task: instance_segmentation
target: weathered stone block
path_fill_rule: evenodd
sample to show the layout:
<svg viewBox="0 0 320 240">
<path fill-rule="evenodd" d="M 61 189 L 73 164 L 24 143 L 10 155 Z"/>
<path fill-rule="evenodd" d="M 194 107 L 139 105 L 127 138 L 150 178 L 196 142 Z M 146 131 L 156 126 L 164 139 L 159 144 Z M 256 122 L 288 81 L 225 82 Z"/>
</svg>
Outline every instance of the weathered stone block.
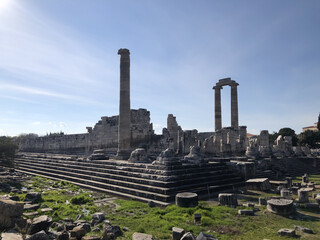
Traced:
<svg viewBox="0 0 320 240">
<path fill-rule="evenodd" d="M 70 236 L 73 237 L 78 238 L 76 239 L 81 239 L 87 232 L 82 226 L 78 226 L 74 228 L 70 231 Z"/>
<path fill-rule="evenodd" d="M 13 217 L 17 217 L 22 216 L 24 204 L 23 202 L 17 202 L 12 200 L 8 200 L 0 199 L 0 213 L 2 216 Z"/>
<path fill-rule="evenodd" d="M 42 231 L 36 233 L 25 239 L 28 240 L 48 240 L 50 239 L 48 235 L 47 235 L 45 231 L 42 230 Z"/>
<path fill-rule="evenodd" d="M 180 193 L 176 194 L 175 201 L 177 206 L 182 207 L 196 207 L 198 204 L 198 195 L 196 193 L 184 192 L 182 193 Z"/>
<path fill-rule="evenodd" d="M 309 195 L 308 197 L 309 190 L 304 188 L 302 188 L 298 190 L 298 202 L 301 203 L 305 203 L 309 202 Z"/>
<path fill-rule="evenodd" d="M 282 228 L 284 229 L 280 229 L 278 232 L 279 235 L 284 236 L 291 237 L 295 237 L 296 233 L 295 235 L 295 231 L 294 229 L 290 229 Z"/>
<path fill-rule="evenodd" d="M 315 203 L 306 203 L 304 204 L 305 208 L 312 209 L 318 209 L 319 208 L 319 204 Z"/>
<path fill-rule="evenodd" d="M 291 214 L 295 212 L 295 208 L 293 202 L 293 200 L 283 199 L 271 199 L 267 201 L 267 209 L 271 212 L 280 215 L 286 216 Z"/>
<path fill-rule="evenodd" d="M 250 179 L 246 181 L 246 188 L 250 190 L 266 191 L 271 189 L 271 186 L 268 178 L 253 178 L 255 179 Z"/>
<path fill-rule="evenodd" d="M 218 196 L 220 204 L 221 205 L 225 205 L 230 207 L 234 207 L 238 206 L 237 197 L 235 194 L 227 193 L 220 193 Z"/>
<path fill-rule="evenodd" d="M 28 224 L 30 224 L 29 231 L 28 229 L 29 234 L 34 234 L 42 230 L 46 231 L 47 233 L 48 229 L 52 223 L 52 218 L 49 217 L 45 215 L 43 215 L 35 219 L 31 222 L 30 223 L 28 219 Z"/>
<path fill-rule="evenodd" d="M 284 188 L 280 190 L 280 194 L 282 198 L 286 198 L 287 199 L 291 198 L 290 191 L 287 189 Z"/>
<path fill-rule="evenodd" d="M 252 210 L 238 210 L 238 214 L 240 215 L 244 215 L 253 216 L 254 215 L 254 211 Z"/>
<path fill-rule="evenodd" d="M 153 239 L 152 235 L 147 234 L 143 233 L 139 233 L 135 232 L 132 237 L 132 240 L 153 240 Z"/>
<path fill-rule="evenodd" d="M 173 227 L 172 230 L 172 234 L 173 240 L 180 240 L 183 235 L 184 235 L 185 231 L 185 230 L 181 228 Z"/>
<path fill-rule="evenodd" d="M 298 231 L 305 232 L 306 233 L 313 234 L 314 233 L 311 229 L 301 226 L 294 225 L 295 230 Z"/>
<path fill-rule="evenodd" d="M 191 233 L 189 232 L 188 232 L 184 234 L 180 240 L 196 240 L 195 236 Z"/>
<path fill-rule="evenodd" d="M 216 238 L 212 235 L 206 234 L 207 233 L 199 232 L 201 233 L 197 236 L 196 240 L 219 240 Z"/>
<path fill-rule="evenodd" d="M 267 205 L 267 201 L 266 198 L 260 197 L 259 198 L 259 205 Z"/>
<path fill-rule="evenodd" d="M 69 233 L 66 231 L 62 231 L 64 232 L 58 232 L 56 238 L 56 240 L 69 240 Z"/>
<path fill-rule="evenodd" d="M 4 240 L 23 240 L 23 236 L 21 234 L 17 233 L 2 233 L 1 235 L 1 239 Z"/>
<path fill-rule="evenodd" d="M 94 222 L 95 223 L 99 223 L 105 220 L 105 213 L 101 212 L 97 212 L 97 213 L 92 214 L 92 219 Z"/>
</svg>

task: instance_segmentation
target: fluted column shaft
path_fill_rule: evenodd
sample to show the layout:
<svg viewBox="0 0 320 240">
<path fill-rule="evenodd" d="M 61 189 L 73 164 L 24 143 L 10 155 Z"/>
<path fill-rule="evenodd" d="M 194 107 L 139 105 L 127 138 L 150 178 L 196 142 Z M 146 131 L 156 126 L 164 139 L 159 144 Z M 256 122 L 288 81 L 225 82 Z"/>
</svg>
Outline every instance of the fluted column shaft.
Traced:
<svg viewBox="0 0 320 240">
<path fill-rule="evenodd" d="M 235 84 L 231 85 L 231 126 L 235 128 L 237 128 L 239 127 L 238 116 L 238 105 L 237 88 L 238 84 Z"/>
<path fill-rule="evenodd" d="M 119 109 L 118 132 L 118 144 L 117 159 L 128 159 L 130 154 L 131 146 L 131 124 L 130 101 L 130 53 L 128 49 L 121 49 L 117 52 L 120 56 L 120 96 Z"/>
<path fill-rule="evenodd" d="M 222 127 L 222 123 L 221 106 L 221 91 L 222 87 L 216 86 L 213 88 L 215 91 L 215 129 L 216 131 L 221 129 Z"/>
</svg>

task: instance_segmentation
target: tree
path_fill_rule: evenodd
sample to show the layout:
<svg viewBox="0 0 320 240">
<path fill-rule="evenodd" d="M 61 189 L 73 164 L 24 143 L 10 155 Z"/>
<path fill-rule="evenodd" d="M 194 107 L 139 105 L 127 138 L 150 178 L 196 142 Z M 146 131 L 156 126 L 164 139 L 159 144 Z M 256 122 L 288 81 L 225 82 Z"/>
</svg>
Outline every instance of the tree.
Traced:
<svg viewBox="0 0 320 240">
<path fill-rule="evenodd" d="M 320 131 L 320 113 L 319 113 L 317 125 L 318 131 Z"/>
<path fill-rule="evenodd" d="M 306 131 L 301 133 L 298 137 L 299 137 L 299 141 L 300 145 L 309 147 L 310 148 L 315 148 L 319 147 L 320 141 L 320 133 L 319 131 L 315 132 L 315 131 L 308 130 Z"/>
<path fill-rule="evenodd" d="M 291 136 L 292 138 L 292 144 L 293 146 L 297 146 L 298 140 L 297 135 L 296 135 L 294 130 L 290 128 L 281 128 L 279 131 L 278 135 L 287 136 Z"/>
<path fill-rule="evenodd" d="M 18 147 L 17 143 L 12 139 L 14 138 L 2 136 L 4 137 L 0 137 L 0 165 L 8 167 L 13 167 L 13 162 L 16 151 Z"/>
<path fill-rule="evenodd" d="M 274 132 L 271 134 L 269 134 L 269 142 L 272 146 L 275 142 L 275 141 L 279 135 L 279 133 L 278 132 Z"/>
</svg>

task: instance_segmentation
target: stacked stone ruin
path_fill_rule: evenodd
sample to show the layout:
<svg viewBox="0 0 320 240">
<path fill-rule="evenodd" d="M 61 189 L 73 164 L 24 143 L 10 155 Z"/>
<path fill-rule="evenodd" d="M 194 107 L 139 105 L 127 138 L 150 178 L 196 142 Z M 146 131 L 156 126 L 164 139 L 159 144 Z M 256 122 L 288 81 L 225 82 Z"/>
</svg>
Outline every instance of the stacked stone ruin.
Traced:
<svg viewBox="0 0 320 240">
<path fill-rule="evenodd" d="M 247 139 L 247 126 L 239 126 L 237 82 L 228 78 L 220 79 L 213 88 L 215 95 L 215 132 L 199 132 L 195 130 L 183 130 L 172 113 L 167 116 L 167 127 L 163 129 L 162 134 L 155 134 L 150 119 L 150 112 L 145 109 L 130 109 L 130 53 L 128 49 L 119 49 L 120 61 L 120 89 L 119 116 L 102 117 L 94 127 L 87 127 L 87 133 L 70 135 L 60 134 L 54 134 L 42 137 L 29 137 L 22 139 L 19 147 L 20 153 L 16 160 L 17 171 L 47 177 L 58 180 L 66 180 L 81 186 L 122 196 L 147 201 L 153 201 L 163 206 L 173 201 L 176 194 L 182 192 L 195 192 L 201 197 L 210 197 L 218 193 L 244 184 L 244 180 L 252 178 L 259 174 L 264 178 L 271 167 L 277 167 L 294 157 L 299 156 L 303 161 L 317 170 L 320 169 L 319 159 L 310 159 L 310 149 L 300 147 L 292 147 L 292 139 L 287 136 L 279 136 L 273 146 L 269 144 L 269 133 L 265 130 L 261 131 L 260 135 Z M 221 100 L 221 89 L 225 86 L 231 86 L 231 127 L 222 127 Z M 280 168 L 273 172 L 282 172 Z M 275 162 L 274 159 L 283 159 Z M 292 161 L 290 165 L 295 166 Z"/>
</svg>

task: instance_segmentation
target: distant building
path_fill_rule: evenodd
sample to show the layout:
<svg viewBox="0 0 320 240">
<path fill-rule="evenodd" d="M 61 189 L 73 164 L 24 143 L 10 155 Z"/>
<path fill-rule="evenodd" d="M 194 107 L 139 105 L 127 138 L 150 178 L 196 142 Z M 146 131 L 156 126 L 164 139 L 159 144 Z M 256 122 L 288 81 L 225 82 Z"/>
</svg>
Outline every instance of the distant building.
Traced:
<svg viewBox="0 0 320 240">
<path fill-rule="evenodd" d="M 313 131 L 318 131 L 317 124 L 318 123 L 314 123 L 314 125 L 312 126 L 304 127 L 302 128 L 302 132 L 304 132 L 308 130 Z"/>
<path fill-rule="evenodd" d="M 248 138 L 256 136 L 254 137 L 258 136 L 255 134 L 247 133 L 247 138 Z"/>
</svg>

